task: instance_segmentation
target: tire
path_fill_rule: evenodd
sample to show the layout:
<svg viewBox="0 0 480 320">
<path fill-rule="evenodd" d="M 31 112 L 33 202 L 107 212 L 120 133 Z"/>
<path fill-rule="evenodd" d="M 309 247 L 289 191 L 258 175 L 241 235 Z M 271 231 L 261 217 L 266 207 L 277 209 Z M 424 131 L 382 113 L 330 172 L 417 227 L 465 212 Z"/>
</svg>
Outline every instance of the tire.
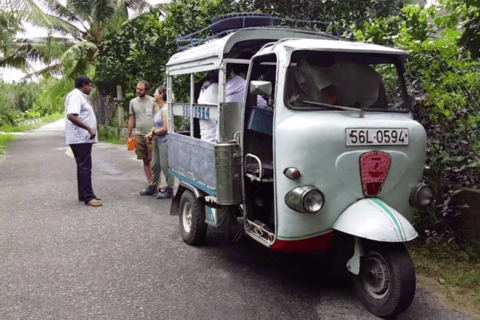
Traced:
<svg viewBox="0 0 480 320">
<path fill-rule="evenodd" d="M 403 244 L 399 243 L 390 244 L 377 242 L 366 242 L 365 254 L 361 259 L 361 267 L 360 274 L 354 277 L 355 288 L 360 300 L 370 312 L 380 317 L 389 318 L 404 312 L 410 305 L 414 297 L 416 285 L 416 280 L 414 268 L 412 260 Z"/>
<path fill-rule="evenodd" d="M 205 222 L 205 207 L 203 198 L 196 199 L 192 192 L 186 189 L 183 194 L 180 201 L 180 210 L 179 219 L 180 231 L 183 239 L 187 244 L 195 246 L 200 244 L 204 241 L 207 229 L 207 225 Z"/>
<path fill-rule="evenodd" d="M 231 13 L 233 14 L 228 14 L 218 17 L 211 19 L 212 26 L 210 28 L 212 35 L 216 35 L 226 31 L 239 29 L 244 28 L 252 27 L 269 26 L 273 25 L 273 18 L 271 15 L 259 13 Z"/>
</svg>

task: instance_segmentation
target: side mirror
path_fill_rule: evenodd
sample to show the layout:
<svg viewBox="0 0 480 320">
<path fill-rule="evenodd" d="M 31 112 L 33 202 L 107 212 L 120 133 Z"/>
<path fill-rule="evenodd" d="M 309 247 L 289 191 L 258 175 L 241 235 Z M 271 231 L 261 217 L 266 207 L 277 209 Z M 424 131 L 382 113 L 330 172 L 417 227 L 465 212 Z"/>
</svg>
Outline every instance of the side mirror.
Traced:
<svg viewBox="0 0 480 320">
<path fill-rule="evenodd" d="M 249 90 L 250 94 L 257 95 L 262 94 L 266 94 L 270 96 L 272 93 L 272 83 L 268 81 L 251 81 Z"/>
</svg>

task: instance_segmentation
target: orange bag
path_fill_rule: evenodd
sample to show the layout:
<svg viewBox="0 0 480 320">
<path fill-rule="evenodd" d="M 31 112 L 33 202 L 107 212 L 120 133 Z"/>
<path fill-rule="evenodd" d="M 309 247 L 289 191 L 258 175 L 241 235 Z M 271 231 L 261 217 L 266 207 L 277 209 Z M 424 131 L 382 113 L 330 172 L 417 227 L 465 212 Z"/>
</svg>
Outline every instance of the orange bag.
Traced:
<svg viewBox="0 0 480 320">
<path fill-rule="evenodd" d="M 134 137 L 133 137 L 127 140 L 127 149 L 128 151 L 132 151 L 136 149 L 135 148 L 136 141 Z"/>
</svg>

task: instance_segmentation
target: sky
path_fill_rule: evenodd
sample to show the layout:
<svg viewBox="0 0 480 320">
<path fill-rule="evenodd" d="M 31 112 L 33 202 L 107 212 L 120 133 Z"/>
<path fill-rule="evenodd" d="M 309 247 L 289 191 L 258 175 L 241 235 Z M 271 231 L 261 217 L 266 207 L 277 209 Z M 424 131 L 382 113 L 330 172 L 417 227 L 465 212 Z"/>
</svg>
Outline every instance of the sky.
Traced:
<svg viewBox="0 0 480 320">
<path fill-rule="evenodd" d="M 12 82 L 17 82 L 21 80 L 25 75 L 22 71 L 11 68 L 0 68 L 0 77 L 3 81 L 11 83 Z M 25 24 L 26 33 L 18 35 L 21 37 L 31 38 L 42 37 L 47 36 L 47 31 L 44 29 L 32 26 L 33 25 Z M 145 0 L 152 5 L 160 3 L 164 3 L 171 2 L 171 0 Z M 42 63 L 35 63 L 31 65 L 35 70 L 39 70 L 45 67 Z M 67 2 L 64 0 L 59 0 L 64 4 Z"/>
</svg>

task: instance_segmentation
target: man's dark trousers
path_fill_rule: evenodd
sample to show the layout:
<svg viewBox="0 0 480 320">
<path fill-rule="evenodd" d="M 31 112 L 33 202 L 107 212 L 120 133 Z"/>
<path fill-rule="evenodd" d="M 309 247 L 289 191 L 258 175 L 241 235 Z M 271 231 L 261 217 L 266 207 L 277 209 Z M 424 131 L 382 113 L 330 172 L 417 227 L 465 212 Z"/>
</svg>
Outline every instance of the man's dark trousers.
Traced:
<svg viewBox="0 0 480 320">
<path fill-rule="evenodd" d="M 96 198 L 93 191 L 91 177 L 92 162 L 91 155 L 92 147 L 92 143 L 84 143 L 80 144 L 69 144 L 74 154 L 77 166 L 77 174 L 78 192 L 79 200 L 83 200 L 87 203 L 92 200 Z"/>
</svg>

